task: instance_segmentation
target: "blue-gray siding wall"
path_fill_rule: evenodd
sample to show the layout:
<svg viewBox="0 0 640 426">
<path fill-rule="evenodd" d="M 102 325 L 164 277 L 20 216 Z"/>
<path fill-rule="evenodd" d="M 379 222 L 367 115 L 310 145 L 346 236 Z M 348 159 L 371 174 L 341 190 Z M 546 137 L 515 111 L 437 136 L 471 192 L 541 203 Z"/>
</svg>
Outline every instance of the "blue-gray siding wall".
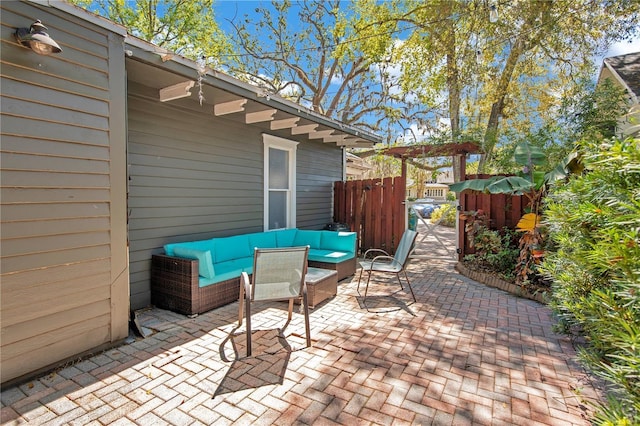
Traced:
<svg viewBox="0 0 640 426">
<path fill-rule="evenodd" d="M 263 231 L 263 129 L 211 114 L 211 106 L 201 107 L 196 103 L 188 109 L 177 103 L 161 103 L 144 95 L 149 92 L 141 87 L 130 86 L 128 101 L 129 224 L 131 301 L 131 309 L 139 309 L 150 305 L 150 260 L 152 254 L 162 253 L 162 246 L 168 243 Z M 319 229 L 332 220 L 332 182 L 342 179 L 342 151 L 334 144 L 326 144 L 320 141 L 296 139 L 300 141 L 297 153 L 297 228 Z"/>
<path fill-rule="evenodd" d="M 0 219 L 2 231 L 0 235 L 0 309 L 1 337 L 0 380 L 6 382 L 49 368 L 85 352 L 118 342 L 128 336 L 129 294 L 126 225 L 125 100 L 124 35 L 111 31 L 119 29 L 100 26 L 42 3 L 2 1 L 0 5 L 1 28 L 0 159 Z M 13 36 L 16 27 L 28 27 L 36 19 L 40 19 L 64 51 L 58 55 L 41 56 L 18 44 Z"/>
</svg>

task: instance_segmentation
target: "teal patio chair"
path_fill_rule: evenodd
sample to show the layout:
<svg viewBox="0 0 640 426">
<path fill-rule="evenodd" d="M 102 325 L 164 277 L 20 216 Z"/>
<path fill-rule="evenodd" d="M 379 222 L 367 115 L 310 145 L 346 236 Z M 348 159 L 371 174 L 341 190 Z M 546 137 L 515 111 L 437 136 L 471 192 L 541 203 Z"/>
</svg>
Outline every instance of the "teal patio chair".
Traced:
<svg viewBox="0 0 640 426">
<path fill-rule="evenodd" d="M 260 301 L 289 301 L 288 319 L 283 328 L 288 325 L 292 317 L 293 305 L 295 300 L 301 300 L 303 309 L 306 333 L 306 341 L 307 347 L 311 346 L 309 315 L 305 277 L 307 270 L 308 246 L 273 249 L 255 249 L 252 280 L 246 272 L 242 272 L 240 287 L 239 306 L 239 327 L 243 322 L 243 307 L 246 311 L 247 356 L 251 356 L 252 351 L 251 340 L 252 329 L 251 318 L 251 304 Z"/>
<path fill-rule="evenodd" d="M 359 277 L 357 289 L 358 293 L 363 272 L 367 273 L 367 279 L 363 301 L 363 304 L 366 300 L 368 288 L 372 273 L 377 273 L 395 274 L 403 290 L 403 286 L 399 273 L 403 273 L 414 301 L 415 303 L 416 299 L 406 272 L 406 267 L 410 259 L 409 255 L 413 249 L 417 235 L 417 231 L 406 229 L 399 243 L 394 256 L 390 256 L 386 251 L 379 249 L 370 249 L 365 252 L 363 260 L 360 260 L 361 269 Z"/>
</svg>

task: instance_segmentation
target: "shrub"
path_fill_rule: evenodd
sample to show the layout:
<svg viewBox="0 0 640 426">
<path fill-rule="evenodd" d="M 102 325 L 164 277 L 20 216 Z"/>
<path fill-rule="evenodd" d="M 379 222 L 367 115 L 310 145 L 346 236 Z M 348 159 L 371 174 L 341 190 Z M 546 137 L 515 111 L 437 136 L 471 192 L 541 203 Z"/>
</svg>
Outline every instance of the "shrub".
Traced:
<svg viewBox="0 0 640 426">
<path fill-rule="evenodd" d="M 546 218 L 553 247 L 540 267 L 553 278 L 552 307 L 559 316 L 564 329 L 578 332 L 586 336 L 588 343 L 580 352 L 581 358 L 590 369 L 613 385 L 608 407 L 601 406 L 596 418 L 599 424 L 640 424 L 640 140 L 584 143 L 584 161 L 587 173 L 571 178 L 567 184 L 554 188 L 547 199 Z"/>
<path fill-rule="evenodd" d="M 451 227 L 455 227 L 456 215 L 456 206 L 451 204 L 444 204 L 439 208 L 435 210 L 431 215 L 431 221 L 434 222 L 442 218 L 440 225 Z"/>
<path fill-rule="evenodd" d="M 465 262 L 470 263 L 474 269 L 481 269 L 486 271 L 495 273 L 507 280 L 512 281 L 515 277 L 515 267 L 519 254 L 519 250 L 516 243 L 517 238 L 512 231 L 505 228 L 500 232 L 495 230 L 491 230 L 484 226 L 480 226 L 475 233 L 474 238 L 474 242 L 475 254 L 465 256 Z"/>
</svg>

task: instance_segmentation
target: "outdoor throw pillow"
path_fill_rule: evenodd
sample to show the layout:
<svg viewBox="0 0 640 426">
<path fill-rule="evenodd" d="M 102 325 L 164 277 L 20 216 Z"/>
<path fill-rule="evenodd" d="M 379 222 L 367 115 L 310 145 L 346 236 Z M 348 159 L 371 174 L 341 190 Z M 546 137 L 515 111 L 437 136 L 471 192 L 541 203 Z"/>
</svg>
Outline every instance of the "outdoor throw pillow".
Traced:
<svg viewBox="0 0 640 426">
<path fill-rule="evenodd" d="M 215 274 L 210 250 L 203 251 L 184 247 L 174 247 L 175 256 L 190 259 L 195 259 L 199 261 L 199 275 L 205 278 L 214 278 Z"/>
</svg>

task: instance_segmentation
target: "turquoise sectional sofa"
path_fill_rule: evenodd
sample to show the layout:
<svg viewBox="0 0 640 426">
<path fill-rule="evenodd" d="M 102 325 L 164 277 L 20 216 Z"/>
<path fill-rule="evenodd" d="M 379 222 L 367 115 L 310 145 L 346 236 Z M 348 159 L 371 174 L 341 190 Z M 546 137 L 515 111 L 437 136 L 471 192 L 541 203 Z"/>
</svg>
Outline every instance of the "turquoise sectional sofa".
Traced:
<svg viewBox="0 0 640 426">
<path fill-rule="evenodd" d="M 165 255 L 152 255 L 151 286 L 152 303 L 158 307 L 168 309 L 189 315 L 201 313 L 237 300 L 239 294 L 240 276 L 242 272 L 252 273 L 254 248 L 275 248 L 301 246 L 309 246 L 309 266 L 337 270 L 339 280 L 354 274 L 356 269 L 356 232 L 346 232 L 303 230 L 293 228 L 195 241 L 168 244 L 164 245 Z"/>
</svg>

